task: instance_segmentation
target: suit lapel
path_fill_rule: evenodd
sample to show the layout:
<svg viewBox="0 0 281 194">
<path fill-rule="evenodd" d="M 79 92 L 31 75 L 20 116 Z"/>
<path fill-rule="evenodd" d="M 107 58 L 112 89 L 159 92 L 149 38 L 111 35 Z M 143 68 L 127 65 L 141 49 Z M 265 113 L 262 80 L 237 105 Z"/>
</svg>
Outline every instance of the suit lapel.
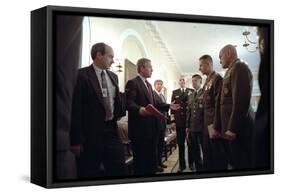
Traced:
<svg viewBox="0 0 281 194">
<path fill-rule="evenodd" d="M 97 95 L 97 97 L 102 105 L 104 106 L 103 100 L 102 93 L 100 86 L 99 81 L 97 77 L 96 73 L 93 67 L 91 66 L 93 65 L 89 66 L 88 76 L 91 84 L 93 87 Z"/>
<path fill-rule="evenodd" d="M 115 79 L 114 78 L 112 75 L 112 73 L 110 71 L 106 70 L 107 74 L 109 77 L 111 81 L 115 87 L 116 89 L 115 90 L 116 96 L 119 96 L 119 90 L 118 81 Z"/>
<path fill-rule="evenodd" d="M 162 102 L 162 100 L 160 96 L 154 91 L 153 92 L 154 98 L 156 103 Z"/>
<path fill-rule="evenodd" d="M 159 101 L 162 103 L 166 103 L 166 99 L 165 98 L 161 93 L 159 95 L 158 93 L 154 91 L 155 94 L 154 98 L 156 95 L 156 97 L 158 100 Z M 156 100 L 156 99 L 155 98 L 155 100 Z"/>
<path fill-rule="evenodd" d="M 152 102 L 151 101 L 148 91 L 147 87 L 145 85 L 139 76 L 137 78 L 140 86 L 141 86 L 143 92 L 144 90 L 144 93 L 148 101 L 152 104 L 154 103 Z M 152 98 L 155 98 L 153 96 L 152 94 Z"/>
<path fill-rule="evenodd" d="M 115 80 L 110 71 L 106 70 L 107 73 L 114 86 L 116 87 L 116 93 L 120 92 L 119 91 L 119 89 L 118 84 L 116 78 Z"/>
</svg>

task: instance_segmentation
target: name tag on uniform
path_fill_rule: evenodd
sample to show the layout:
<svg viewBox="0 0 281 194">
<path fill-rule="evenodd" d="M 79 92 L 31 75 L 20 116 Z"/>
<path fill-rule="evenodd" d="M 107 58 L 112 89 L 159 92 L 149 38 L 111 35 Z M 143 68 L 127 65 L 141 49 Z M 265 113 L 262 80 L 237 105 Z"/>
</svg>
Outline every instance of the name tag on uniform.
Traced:
<svg viewBox="0 0 281 194">
<path fill-rule="evenodd" d="M 108 97 L 108 92 L 106 88 L 102 88 L 102 96 L 105 97 L 103 98 Z"/>
</svg>

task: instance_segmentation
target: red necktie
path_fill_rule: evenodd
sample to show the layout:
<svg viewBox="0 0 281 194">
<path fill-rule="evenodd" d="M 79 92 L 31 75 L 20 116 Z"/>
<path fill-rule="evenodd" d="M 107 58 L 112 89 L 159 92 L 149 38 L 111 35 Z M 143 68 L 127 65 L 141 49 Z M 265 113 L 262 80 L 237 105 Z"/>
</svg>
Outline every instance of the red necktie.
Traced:
<svg viewBox="0 0 281 194">
<path fill-rule="evenodd" d="M 150 98 L 150 101 L 153 105 L 154 104 L 153 95 L 152 94 L 152 90 L 151 86 L 147 80 L 145 80 L 145 82 L 147 86 L 148 93 Z"/>
</svg>

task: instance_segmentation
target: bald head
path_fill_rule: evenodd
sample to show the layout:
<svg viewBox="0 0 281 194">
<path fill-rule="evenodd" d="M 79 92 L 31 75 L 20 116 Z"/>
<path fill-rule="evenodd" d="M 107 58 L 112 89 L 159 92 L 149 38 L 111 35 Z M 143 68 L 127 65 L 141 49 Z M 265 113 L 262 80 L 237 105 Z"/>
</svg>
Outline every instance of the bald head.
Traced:
<svg viewBox="0 0 281 194">
<path fill-rule="evenodd" d="M 229 44 L 229 45 L 224 46 L 221 50 L 219 54 L 220 62 L 223 68 L 228 68 L 230 64 L 238 58 L 237 53 L 235 46 Z"/>
<path fill-rule="evenodd" d="M 96 65 L 102 69 L 109 69 L 114 62 L 113 57 L 114 59 L 114 53 L 112 47 L 102 42 L 101 42 L 93 45 L 91 51 L 91 56 L 93 60 L 95 65 Z"/>
</svg>

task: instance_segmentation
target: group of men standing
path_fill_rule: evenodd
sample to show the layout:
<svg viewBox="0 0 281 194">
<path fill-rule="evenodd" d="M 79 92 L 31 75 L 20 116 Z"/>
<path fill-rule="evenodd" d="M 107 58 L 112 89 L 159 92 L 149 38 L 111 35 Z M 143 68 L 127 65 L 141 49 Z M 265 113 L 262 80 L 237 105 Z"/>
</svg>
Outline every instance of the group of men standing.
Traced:
<svg viewBox="0 0 281 194">
<path fill-rule="evenodd" d="M 175 127 L 178 135 L 179 159 L 179 172 L 182 172 L 186 167 L 184 145 L 186 140 L 188 147 L 188 162 L 190 170 L 203 171 L 222 171 L 231 169 L 240 170 L 253 168 L 253 112 L 250 105 L 253 79 L 252 74 L 247 65 L 238 58 L 237 52 L 235 47 L 231 45 L 227 45 L 221 49 L 219 56 L 222 68 L 227 70 L 223 78 L 213 68 L 213 61 L 211 55 L 204 55 L 199 58 L 199 69 L 203 75 L 207 76 L 203 86 L 201 89 L 202 77 L 198 74 L 192 75 L 192 85 L 194 89 L 185 88 L 183 78 L 179 79 L 180 89 L 173 91 L 172 99 L 178 99 L 183 107 L 178 111 L 172 111 L 172 119 L 174 118 Z M 183 136 L 187 138 L 180 138 Z"/>
<path fill-rule="evenodd" d="M 152 74 L 153 70 L 151 60 L 144 58 L 139 59 L 136 64 L 138 76 L 128 81 L 125 87 L 125 94 L 119 93 L 118 79 L 117 75 L 108 70 L 113 62 L 114 53 L 112 48 L 104 43 L 98 43 L 92 46 L 91 55 L 94 62 L 89 66 L 79 70 L 72 100 L 71 139 L 71 148 L 77 159 L 77 170 L 79 178 L 89 178 L 105 176 L 123 176 L 128 175 L 125 165 L 124 151 L 120 139 L 117 134 L 117 120 L 124 116 L 128 110 L 128 131 L 133 153 L 134 175 L 151 175 L 163 170 L 166 166 L 162 163 L 162 153 L 164 142 L 166 122 L 153 116 L 145 107 L 151 104 L 165 115 L 171 110 L 171 117 L 172 127 L 176 128 L 179 157 L 179 173 L 186 169 L 185 154 L 185 144 L 187 140 L 189 160 L 189 168 L 199 171 L 226 170 L 230 168 L 237 169 L 251 168 L 251 157 L 252 151 L 251 144 L 252 126 L 250 103 L 252 87 L 252 75 L 247 65 L 238 59 L 235 47 L 228 45 L 221 50 L 219 56 L 222 67 L 227 69 L 224 79 L 213 70 L 213 62 L 211 56 L 203 55 L 199 60 L 199 70 L 208 77 L 201 89 L 202 78 L 198 73 L 192 76 L 193 89 L 185 88 L 185 81 L 182 77 L 179 82 L 181 87 L 173 91 L 171 103 L 167 103 L 165 98 L 161 91 L 163 84 L 163 80 L 156 80 L 154 84 L 155 91 L 147 80 Z"/>
</svg>

